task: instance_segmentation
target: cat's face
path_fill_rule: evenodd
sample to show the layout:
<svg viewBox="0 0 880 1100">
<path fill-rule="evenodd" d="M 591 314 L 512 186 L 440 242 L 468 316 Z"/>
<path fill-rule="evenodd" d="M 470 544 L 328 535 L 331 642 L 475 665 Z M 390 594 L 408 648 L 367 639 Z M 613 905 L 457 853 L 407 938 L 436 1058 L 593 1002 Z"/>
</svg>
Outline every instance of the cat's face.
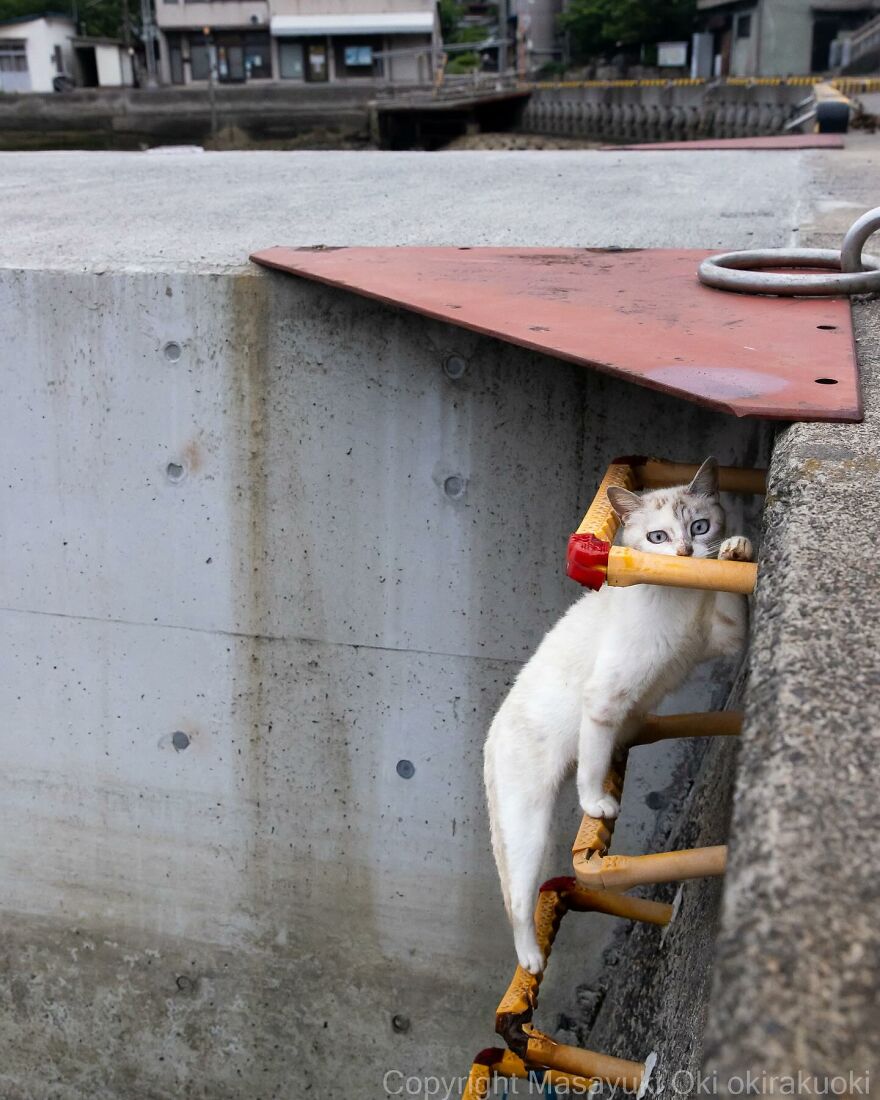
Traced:
<svg viewBox="0 0 880 1100">
<path fill-rule="evenodd" d="M 718 496 L 717 461 L 711 457 L 703 463 L 690 485 L 652 490 L 638 494 L 616 487 L 609 488 L 608 497 L 623 524 L 622 544 L 645 552 L 706 558 L 715 556 L 725 535 L 726 516 Z"/>
</svg>

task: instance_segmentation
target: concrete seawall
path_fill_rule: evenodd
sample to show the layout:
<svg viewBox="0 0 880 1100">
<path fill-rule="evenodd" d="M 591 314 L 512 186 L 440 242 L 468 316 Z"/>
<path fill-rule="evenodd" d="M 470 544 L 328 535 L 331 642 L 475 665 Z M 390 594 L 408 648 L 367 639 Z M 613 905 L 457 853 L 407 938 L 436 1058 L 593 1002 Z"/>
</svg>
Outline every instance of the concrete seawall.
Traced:
<svg viewBox="0 0 880 1100">
<path fill-rule="evenodd" d="M 368 103 L 375 94 L 375 86 L 371 82 L 310 86 L 260 83 L 243 86 L 218 86 L 215 90 L 213 109 L 208 88 L 115 89 L 85 90 L 62 94 L 0 95 L 0 149 L 132 149 L 163 144 L 199 144 L 210 140 L 215 131 L 233 131 L 237 143 L 275 141 L 280 143 L 317 132 L 327 144 L 367 143 L 369 128 Z"/>
<path fill-rule="evenodd" d="M 406 1077 L 463 1075 L 475 1050 L 490 1044 L 493 1009 L 511 973 L 513 953 L 491 861 L 481 792 L 480 749 L 488 720 L 519 665 L 576 592 L 561 574 L 565 543 L 609 458 L 634 451 L 753 464 L 766 458 L 771 426 L 732 418 L 468 333 L 246 264 L 248 250 L 273 243 L 490 243 L 699 246 L 787 243 L 817 158 L 796 154 L 664 154 L 601 154 L 249 154 L 164 157 L 53 154 L 0 157 L 17 209 L 0 248 L 0 363 L 5 401 L 0 492 L 4 653 L 0 852 L 6 981 L 0 987 L 0 1094 L 9 1100 L 246 1099 L 316 1093 L 372 1100 Z M 666 836 L 724 838 L 731 761 L 670 743 L 634 755 L 615 847 L 636 854 Z M 603 962 L 612 922 L 570 917 L 542 991 L 541 1022 L 572 1041 L 590 988 L 606 987 L 606 1012 L 625 1002 Z M 689 1017 L 672 1017 L 668 1050 L 698 1051 L 714 934 L 710 919 L 693 944 L 674 926 L 664 989 L 683 1003 L 698 976 Z M 669 704 L 674 710 L 707 708 L 730 688 L 731 669 L 709 666 Z M 566 873 L 579 812 L 565 789 L 547 873 Z M 634 1012 L 606 1032 L 628 1057 L 644 1057 L 657 1033 Z M 718 903 L 694 887 L 684 897 L 689 921 Z M 707 196 L 697 217 L 689 201 L 697 176 Z M 445 369 L 450 354 L 467 362 L 459 379 Z M 60 196 L 47 223 L 45 193 Z"/>
<path fill-rule="evenodd" d="M 138 1082 L 168 1097 L 182 1080 L 190 1097 L 251 1097 L 254 1076 L 274 1096 L 291 1074 L 317 1088 L 331 1070 L 350 1096 L 376 1096 L 386 1069 L 424 1075 L 468 1062 L 477 1021 L 488 1021 L 511 955 L 488 849 L 479 764 L 482 733 L 518 666 L 574 594 L 560 575 L 561 547 L 605 460 L 638 438 L 654 452 L 674 433 L 687 453 L 742 458 L 753 444 L 754 427 L 279 275 L 45 275 L 29 272 L 2 278 L 3 315 L 18 320 L 4 339 L 5 389 L 19 439 L 6 456 L 7 482 L 32 508 L 8 510 L 4 577 L 8 663 L 5 709 L 11 727 L 27 731 L 4 775 L 5 905 L 19 915 L 7 932 L 12 957 L 27 961 L 9 1047 L 29 1060 L 34 1050 L 23 1034 L 50 1002 L 66 1019 L 54 1058 L 71 1096 L 84 1095 L 96 1062 L 108 1096 L 125 1096 Z M 675 750 L 644 761 L 641 784 L 664 788 L 678 759 Z M 575 811 L 570 795 L 561 808 L 554 866 L 564 867 Z M 97 1040 L 126 1018 L 126 1058 Z M 452 351 L 467 358 L 467 375 L 453 382 L 442 369 Z M 651 815 L 633 813 L 628 838 L 637 845 Z M 27 1079 L 13 1052 L 3 1069 L 10 1083 Z M 583 962 L 596 927 L 577 928 Z M 556 997 L 561 1011 L 573 984 L 558 980 Z M 684 706 L 700 706 L 700 685 L 684 695 Z"/>
<path fill-rule="evenodd" d="M 673 85 L 638 87 L 563 86 L 540 86 L 535 89 L 525 107 L 518 129 L 524 132 L 617 141 L 666 141 L 749 136 L 782 133 L 785 123 L 799 114 L 797 106 L 810 96 L 812 89 L 802 86 Z"/>
</svg>

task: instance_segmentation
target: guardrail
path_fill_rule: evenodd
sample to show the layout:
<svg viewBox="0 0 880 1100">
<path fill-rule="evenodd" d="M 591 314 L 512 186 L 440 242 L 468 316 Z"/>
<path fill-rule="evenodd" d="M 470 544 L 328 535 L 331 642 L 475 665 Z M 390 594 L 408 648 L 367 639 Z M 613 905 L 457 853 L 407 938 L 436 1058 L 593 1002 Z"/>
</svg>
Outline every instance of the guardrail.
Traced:
<svg viewBox="0 0 880 1100">
<path fill-rule="evenodd" d="M 874 51 L 880 51 L 880 14 L 853 32 L 849 38 L 850 63 Z"/>
</svg>

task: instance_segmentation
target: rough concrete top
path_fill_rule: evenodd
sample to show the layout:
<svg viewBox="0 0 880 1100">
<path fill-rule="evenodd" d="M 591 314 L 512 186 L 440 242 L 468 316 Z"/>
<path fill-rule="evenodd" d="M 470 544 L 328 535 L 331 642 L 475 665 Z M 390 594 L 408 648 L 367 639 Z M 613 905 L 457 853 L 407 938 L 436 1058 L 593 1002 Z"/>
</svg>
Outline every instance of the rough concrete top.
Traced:
<svg viewBox="0 0 880 1100">
<path fill-rule="evenodd" d="M 0 178 L 4 231 L 0 239 L 0 267 L 61 270 L 178 269 L 223 270 L 243 264 L 251 251 L 277 244 L 436 244 L 732 248 L 788 245 L 796 238 L 797 214 L 811 158 L 834 153 L 720 152 L 624 152 L 588 151 L 397 153 L 365 152 L 317 152 L 125 153 L 57 152 L 0 154 Z"/>
<path fill-rule="evenodd" d="M 706 1044 L 707 1070 L 717 1076 L 719 1096 L 733 1096 L 749 1072 L 764 1098 L 791 1094 L 784 1078 L 802 1073 L 808 1078 L 797 1094 L 821 1090 L 826 1078 L 843 1077 L 847 1096 L 867 1092 L 880 1072 L 880 925 L 877 918 L 877 869 L 880 862 L 877 799 L 877 733 L 880 728 L 880 602 L 874 562 L 878 540 L 877 475 L 880 465 L 880 302 L 860 301 L 853 312 L 865 407 L 865 422 L 859 425 L 795 424 L 779 433 L 771 465 L 751 649 L 750 680 L 734 800 L 731 847 Z M 842 161 L 829 161 L 812 183 L 817 212 L 804 244 L 834 244 L 856 214 L 877 203 L 877 140 Z"/>
</svg>

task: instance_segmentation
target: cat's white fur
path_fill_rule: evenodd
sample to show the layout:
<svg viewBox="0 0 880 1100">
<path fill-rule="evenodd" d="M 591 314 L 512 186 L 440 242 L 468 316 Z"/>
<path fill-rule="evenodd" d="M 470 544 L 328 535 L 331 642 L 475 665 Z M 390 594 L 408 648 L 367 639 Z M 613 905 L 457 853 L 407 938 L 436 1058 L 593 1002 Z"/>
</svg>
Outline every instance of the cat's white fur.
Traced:
<svg viewBox="0 0 880 1100">
<path fill-rule="evenodd" d="M 521 671 L 491 725 L 485 745 L 485 777 L 493 848 L 520 965 L 535 974 L 545 965 L 533 924 L 533 906 L 558 785 L 577 761 L 577 786 L 581 807 L 590 816 L 615 818 L 619 803 L 602 789 L 615 746 L 625 743 L 642 718 L 683 681 L 699 662 L 741 650 L 748 626 L 746 597 L 731 594 L 645 585 L 586 592 L 546 635 L 535 653 Z M 689 485 L 634 494 L 622 489 L 609 489 L 609 499 L 623 522 L 622 544 L 649 552 L 752 560 L 752 545 L 742 536 L 725 539 L 725 514 L 718 497 L 716 461 L 708 458 Z M 710 523 L 705 534 L 694 534 L 702 529 L 701 519 Z M 668 540 L 657 544 L 657 534 L 660 530 Z"/>
</svg>

